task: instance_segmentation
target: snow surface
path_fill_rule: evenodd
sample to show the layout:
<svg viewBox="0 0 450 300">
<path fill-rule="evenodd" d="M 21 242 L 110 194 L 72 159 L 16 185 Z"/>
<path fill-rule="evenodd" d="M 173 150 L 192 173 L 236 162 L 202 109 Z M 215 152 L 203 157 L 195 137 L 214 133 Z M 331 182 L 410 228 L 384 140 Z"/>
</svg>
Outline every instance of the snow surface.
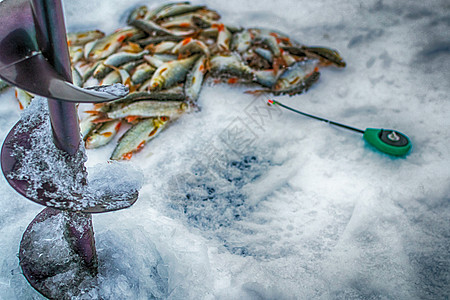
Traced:
<svg viewBox="0 0 450 300">
<path fill-rule="evenodd" d="M 412 152 L 404 158 L 393 158 L 375 151 L 364 143 L 360 135 L 265 105 L 266 98 L 244 94 L 248 86 L 214 85 L 210 79 L 203 88 L 199 101 L 202 111 L 183 116 L 129 162 L 145 171 L 145 181 L 138 202 L 130 209 L 93 216 L 99 260 L 109 277 L 102 279 L 102 287 L 109 290 L 112 299 L 149 299 L 154 291 L 165 291 L 168 299 L 448 299 L 450 280 L 449 137 L 450 5 L 445 0 L 427 1 L 257 1 L 193 1 L 205 4 L 221 13 L 224 23 L 274 28 L 305 44 L 328 46 L 339 50 L 348 64 L 346 69 L 322 69 L 320 81 L 304 95 L 276 97 L 279 101 L 299 109 L 364 129 L 368 127 L 394 128 L 408 135 L 413 143 Z M 0 256 L 0 299 L 43 299 L 28 284 L 20 272 L 17 256 L 20 240 L 25 229 L 42 207 L 23 198 L 13 191 L 2 177 L 0 185 Z M 151 2 L 132 0 L 81 0 L 64 2 L 68 30 L 100 29 L 109 33 L 122 25 L 130 8 Z M 19 117 L 18 107 L 10 90 L 0 96 L 0 136 L 2 140 Z M 105 161 L 113 149 L 114 144 L 88 153 L 88 167 Z M 158 272 L 168 276 L 159 286 L 152 278 L 154 263 L 160 259 L 165 263 Z"/>
</svg>

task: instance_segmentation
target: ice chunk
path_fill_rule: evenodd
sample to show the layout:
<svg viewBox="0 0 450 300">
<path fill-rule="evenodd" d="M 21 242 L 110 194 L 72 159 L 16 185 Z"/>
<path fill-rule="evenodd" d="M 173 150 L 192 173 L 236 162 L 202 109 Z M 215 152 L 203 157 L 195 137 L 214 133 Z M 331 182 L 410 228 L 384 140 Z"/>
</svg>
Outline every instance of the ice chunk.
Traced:
<svg viewBox="0 0 450 300">
<path fill-rule="evenodd" d="M 80 147 L 79 151 L 73 156 L 68 155 L 56 147 L 53 142 L 47 104 L 45 98 L 37 97 L 23 113 L 20 121 L 16 127 L 15 133 L 18 138 L 21 133 L 25 133 L 31 131 L 29 135 L 29 140 L 25 145 L 18 140 L 11 140 L 14 148 L 13 154 L 19 162 L 14 171 L 7 175 L 11 179 L 24 180 L 30 183 L 27 192 L 27 196 L 34 198 L 39 198 L 38 191 L 44 191 L 44 195 L 49 198 L 57 198 L 66 199 L 70 201 L 77 199 L 85 187 L 87 179 L 84 164 L 87 159 L 84 149 Z"/>
<path fill-rule="evenodd" d="M 83 144 L 75 155 L 71 156 L 56 147 L 53 142 L 48 109 L 44 98 L 36 97 L 32 104 L 24 112 L 15 130 L 16 137 L 11 140 L 13 149 L 12 153 L 18 162 L 13 171 L 7 175 L 9 179 L 20 180 L 28 182 L 28 187 L 25 195 L 37 202 L 48 206 L 67 210 L 97 212 L 115 210 L 133 205 L 143 181 L 142 175 L 137 170 L 130 170 L 124 165 L 113 164 L 98 168 L 93 173 L 93 177 L 89 180 L 84 165 L 87 159 Z M 29 134 L 29 138 L 24 141 L 25 134 Z"/>
<path fill-rule="evenodd" d="M 97 86 L 87 87 L 84 89 L 90 90 L 94 90 L 94 91 L 107 93 L 118 97 L 123 97 L 127 95 L 129 91 L 129 90 L 126 86 L 122 84 L 116 83 L 117 84 L 107 85 Z"/>
<path fill-rule="evenodd" d="M 98 164 L 91 168 L 89 168 L 88 185 L 86 197 L 90 197 L 94 201 L 97 199 L 101 199 L 113 195 L 116 200 L 121 200 L 125 201 L 129 196 L 130 191 L 138 191 L 142 186 L 144 179 L 143 173 L 139 170 L 130 164 L 115 162 Z"/>
<path fill-rule="evenodd" d="M 25 275 L 33 286 L 52 299 L 116 299 L 118 294 L 131 300 L 136 295 L 141 295 L 143 299 L 159 299 L 167 297 L 168 289 L 168 272 L 167 267 L 153 243 L 140 234 L 130 232 L 121 237 L 110 231 L 102 232 L 97 238 L 98 258 L 99 266 L 97 271 L 84 261 L 83 256 L 78 254 L 71 240 L 69 230 L 73 225 L 83 227 L 85 223 L 83 217 L 77 218 L 74 213 L 69 213 L 50 209 L 46 209 L 31 223 L 24 235 L 20 253 L 21 264 Z M 140 242 L 145 251 L 137 252 L 128 247 L 132 242 Z M 80 222 L 73 222 L 74 217 Z M 84 217 L 85 221 L 90 220 Z"/>
<path fill-rule="evenodd" d="M 50 298 L 59 298 L 63 295 L 68 298 L 72 297 L 91 289 L 95 286 L 95 272 L 86 265 L 81 256 L 77 255 L 68 237 L 68 231 L 69 223 L 71 223 L 69 213 L 46 209 L 40 214 L 36 218 L 30 225 L 24 235 L 21 243 L 20 256 L 21 264 L 24 274 L 33 286 Z"/>
</svg>

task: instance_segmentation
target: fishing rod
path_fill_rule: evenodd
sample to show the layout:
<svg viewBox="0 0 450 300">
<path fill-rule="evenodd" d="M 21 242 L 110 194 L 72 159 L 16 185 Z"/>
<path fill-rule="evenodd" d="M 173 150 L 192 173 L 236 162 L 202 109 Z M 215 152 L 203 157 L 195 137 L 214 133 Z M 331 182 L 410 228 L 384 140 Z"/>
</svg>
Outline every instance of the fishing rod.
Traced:
<svg viewBox="0 0 450 300">
<path fill-rule="evenodd" d="M 349 130 L 363 134 L 364 140 L 380 151 L 393 156 L 404 156 L 411 150 L 412 145 L 408 137 L 402 133 L 398 131 L 390 129 L 368 128 L 363 130 L 340 123 L 316 116 L 300 111 L 285 105 L 275 100 L 268 99 L 268 105 L 277 105 L 294 112 L 320 121 Z"/>
</svg>

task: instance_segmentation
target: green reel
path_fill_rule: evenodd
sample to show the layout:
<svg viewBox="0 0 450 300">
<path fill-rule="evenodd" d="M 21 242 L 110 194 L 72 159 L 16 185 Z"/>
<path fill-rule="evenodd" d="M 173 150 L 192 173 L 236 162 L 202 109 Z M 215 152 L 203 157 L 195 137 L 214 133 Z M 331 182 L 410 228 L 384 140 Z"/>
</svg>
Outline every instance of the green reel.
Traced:
<svg viewBox="0 0 450 300">
<path fill-rule="evenodd" d="M 412 146 L 411 142 L 407 136 L 397 131 L 388 129 L 367 128 L 363 133 L 363 137 L 368 143 L 376 148 L 381 151 L 390 155 L 399 156 L 403 156 L 407 154 L 410 150 Z"/>
</svg>

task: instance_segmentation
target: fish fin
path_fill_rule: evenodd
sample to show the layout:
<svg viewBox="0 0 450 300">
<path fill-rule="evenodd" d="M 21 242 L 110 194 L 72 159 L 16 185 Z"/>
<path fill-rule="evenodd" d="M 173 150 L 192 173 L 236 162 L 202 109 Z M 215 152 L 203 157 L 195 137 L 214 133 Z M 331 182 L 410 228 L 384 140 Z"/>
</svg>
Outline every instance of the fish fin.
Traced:
<svg viewBox="0 0 450 300">
<path fill-rule="evenodd" d="M 130 160 L 132 158 L 133 154 L 133 152 L 129 152 L 125 154 L 120 158 L 123 160 Z"/>
<path fill-rule="evenodd" d="M 136 151 L 137 151 L 141 150 L 144 146 L 145 145 L 145 141 L 143 141 L 137 146 Z M 152 133 L 154 131 L 153 129 Z M 151 136 L 150 134 L 149 136 Z"/>
<path fill-rule="evenodd" d="M 131 42 L 128 42 L 124 49 L 126 52 L 137 53 L 141 52 L 142 50 L 141 46 L 139 44 Z"/>
<path fill-rule="evenodd" d="M 83 112 L 88 113 L 92 115 L 98 115 L 102 114 L 102 112 L 95 110 L 88 110 Z"/>
<path fill-rule="evenodd" d="M 125 120 L 129 123 L 133 124 L 137 122 L 135 121 L 139 119 L 139 117 L 137 116 L 129 116 L 125 117 Z"/>
<path fill-rule="evenodd" d="M 95 109 L 99 109 L 105 106 L 105 103 L 96 103 L 93 105 Z"/>
<path fill-rule="evenodd" d="M 229 84 L 235 84 L 239 82 L 239 78 L 237 77 L 232 77 L 228 79 L 227 82 Z"/>
<path fill-rule="evenodd" d="M 244 92 L 246 94 L 250 94 L 258 96 L 268 92 L 270 92 L 270 90 L 248 90 Z"/>
<path fill-rule="evenodd" d="M 274 57 L 272 65 L 274 72 L 275 76 L 277 74 L 280 68 L 284 68 L 288 65 L 282 56 L 279 57 Z"/>
<path fill-rule="evenodd" d="M 114 119 L 109 118 L 105 116 L 100 116 L 100 117 L 92 121 L 92 123 L 96 124 L 101 123 L 110 122 L 108 121 L 113 121 Z"/>
</svg>

